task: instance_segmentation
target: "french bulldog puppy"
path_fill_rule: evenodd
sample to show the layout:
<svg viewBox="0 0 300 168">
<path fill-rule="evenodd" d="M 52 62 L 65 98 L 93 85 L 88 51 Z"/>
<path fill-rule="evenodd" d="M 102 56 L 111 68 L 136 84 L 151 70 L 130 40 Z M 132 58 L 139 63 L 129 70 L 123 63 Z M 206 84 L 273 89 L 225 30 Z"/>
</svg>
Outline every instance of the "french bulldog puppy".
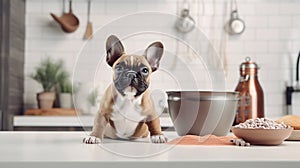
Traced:
<svg viewBox="0 0 300 168">
<path fill-rule="evenodd" d="M 112 35 L 106 40 L 106 50 L 107 54 L 106 59 L 107 63 L 113 68 L 113 82 L 107 89 L 101 101 L 99 110 L 95 117 L 94 124 L 91 134 L 83 139 L 83 143 L 93 144 L 101 142 L 104 136 L 114 139 L 119 138 L 126 139 L 145 138 L 150 134 L 150 138 L 153 143 L 163 143 L 167 142 L 167 138 L 162 133 L 160 125 L 160 121 L 156 112 L 153 101 L 150 95 L 149 85 L 152 72 L 156 71 L 159 66 L 160 60 L 163 54 L 163 44 L 160 42 L 154 42 L 147 47 L 143 55 L 138 55 L 126 54 L 123 46 L 120 40 L 116 36 Z"/>
</svg>

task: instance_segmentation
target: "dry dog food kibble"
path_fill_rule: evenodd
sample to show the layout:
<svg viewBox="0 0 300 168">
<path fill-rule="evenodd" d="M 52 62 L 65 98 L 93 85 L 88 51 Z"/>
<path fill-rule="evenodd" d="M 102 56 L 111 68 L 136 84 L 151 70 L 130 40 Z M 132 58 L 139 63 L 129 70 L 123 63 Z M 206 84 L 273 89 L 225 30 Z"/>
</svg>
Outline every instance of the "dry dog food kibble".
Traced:
<svg viewBox="0 0 300 168">
<path fill-rule="evenodd" d="M 254 119 L 249 119 L 242 123 L 239 124 L 233 127 L 237 128 L 241 128 L 258 129 L 285 129 L 289 127 L 283 123 L 278 123 L 272 120 L 264 118 L 258 118 Z"/>
</svg>

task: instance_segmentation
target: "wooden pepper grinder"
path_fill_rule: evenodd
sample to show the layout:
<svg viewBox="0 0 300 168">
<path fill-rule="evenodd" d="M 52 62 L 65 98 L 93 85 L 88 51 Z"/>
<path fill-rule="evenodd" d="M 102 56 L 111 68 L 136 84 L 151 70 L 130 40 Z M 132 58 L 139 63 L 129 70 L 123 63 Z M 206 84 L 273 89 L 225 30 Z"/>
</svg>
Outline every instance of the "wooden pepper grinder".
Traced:
<svg viewBox="0 0 300 168">
<path fill-rule="evenodd" d="M 258 80 L 258 76 L 257 75 L 259 67 L 258 66 L 255 62 L 251 61 L 251 57 L 247 57 L 244 62 L 240 65 L 240 79 L 238 84 L 235 90 L 239 92 L 240 99 L 238 105 L 236 116 L 235 118 L 234 125 L 245 122 L 247 119 L 256 118 L 260 118 L 264 117 L 264 96 L 262 88 Z"/>
</svg>

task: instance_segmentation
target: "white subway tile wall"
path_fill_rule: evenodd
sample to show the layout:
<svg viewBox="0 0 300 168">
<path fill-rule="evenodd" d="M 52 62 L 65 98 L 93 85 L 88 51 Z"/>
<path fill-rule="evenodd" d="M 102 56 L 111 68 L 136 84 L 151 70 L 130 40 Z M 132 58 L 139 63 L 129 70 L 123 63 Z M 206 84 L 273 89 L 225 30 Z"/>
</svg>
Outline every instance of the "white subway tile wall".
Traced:
<svg viewBox="0 0 300 168">
<path fill-rule="evenodd" d="M 300 0 L 238 0 L 239 16 L 246 22 L 246 30 L 241 36 L 228 36 L 223 29 L 224 25 L 229 18 L 230 8 L 230 0 L 189 0 L 192 15 L 196 20 L 198 28 L 202 30 L 210 40 L 222 58 L 226 57 L 226 90 L 233 91 L 239 80 L 239 64 L 244 61 L 245 57 L 249 56 L 260 65 L 259 79 L 265 93 L 265 109 L 267 117 L 277 117 L 286 114 L 284 91 L 287 84 L 294 84 L 296 61 L 300 46 Z M 60 16 L 63 10 L 63 0 L 26 0 L 26 36 L 25 71 L 25 108 L 36 107 L 35 94 L 42 90 L 41 86 L 27 76 L 33 72 L 34 68 L 43 58 L 50 57 L 57 59 L 64 59 L 67 69 L 72 72 L 76 62 L 76 58 L 86 42 L 82 38 L 86 28 L 87 16 L 87 0 L 73 0 L 73 11 L 78 17 L 80 21 L 80 26 L 76 32 L 68 34 L 64 33 L 48 13 L 52 12 Z M 193 65 L 196 58 L 188 48 L 181 44 L 176 48 L 176 41 L 163 37 L 164 42 L 168 44 L 166 47 L 169 52 L 174 52 L 163 58 L 162 68 L 153 79 L 152 88 L 165 90 L 181 88 L 176 84 L 176 78 L 165 70 L 174 68 L 172 74 L 180 77 L 185 86 L 189 84 L 190 76 L 186 75 L 186 71 L 182 66 L 189 64 L 195 75 L 202 75 L 195 80 L 200 89 L 207 90 L 212 89 L 210 78 L 203 65 Z M 114 20 L 122 16 L 138 12 L 153 11 L 174 14 L 178 13 L 182 0 L 92 0 L 91 18 L 93 25 L 94 31 Z M 151 42 L 156 40 L 156 36 L 147 35 L 142 37 L 137 37 L 133 40 L 128 40 L 125 45 L 127 51 L 134 52 L 146 47 Z M 111 70 L 107 67 L 101 70 L 96 78 L 104 83 L 100 87 L 102 91 L 111 81 Z M 300 114 L 300 94 L 296 92 L 293 96 L 293 110 L 295 114 Z M 173 22 L 167 21 L 159 25 L 167 29 L 174 27 Z M 93 40 L 99 40 L 99 47 L 104 47 L 104 37 L 97 37 Z M 177 49 L 178 59 L 173 55 Z M 91 50 L 92 55 L 98 50 Z M 88 66 L 82 71 L 88 71 Z M 66 4 L 65 11 L 69 8 Z M 104 54 L 99 52 L 99 57 Z M 117 34 L 119 32 L 111 32 Z"/>
</svg>

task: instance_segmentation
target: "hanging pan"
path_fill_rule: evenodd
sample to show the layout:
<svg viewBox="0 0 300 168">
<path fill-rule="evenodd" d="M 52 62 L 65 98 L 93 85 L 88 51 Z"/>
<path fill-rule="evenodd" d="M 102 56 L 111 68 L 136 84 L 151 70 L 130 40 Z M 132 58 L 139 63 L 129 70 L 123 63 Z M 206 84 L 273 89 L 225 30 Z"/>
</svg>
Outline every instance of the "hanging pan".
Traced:
<svg viewBox="0 0 300 168">
<path fill-rule="evenodd" d="M 226 25 L 225 26 L 225 30 L 231 35 L 237 35 L 242 34 L 245 30 L 245 22 L 241 19 L 239 17 L 238 12 L 238 8 L 236 0 L 235 0 L 231 0 L 231 11 L 230 18 Z M 234 3 L 235 9 L 233 6 L 233 1 L 234 1 Z"/>
<path fill-rule="evenodd" d="M 183 3 L 181 11 L 180 16 L 176 21 L 175 26 L 178 31 L 183 33 L 187 33 L 192 31 L 195 27 L 195 20 L 191 17 L 190 12 L 190 4 L 185 0 Z"/>
<path fill-rule="evenodd" d="M 60 24 L 63 31 L 67 33 L 70 33 L 76 31 L 79 26 L 79 19 L 73 14 L 72 7 L 72 0 L 69 0 L 69 12 L 67 13 L 63 12 L 63 15 L 59 17 L 52 13 L 50 13 L 54 20 Z M 64 3 L 65 5 L 65 0 Z"/>
</svg>

